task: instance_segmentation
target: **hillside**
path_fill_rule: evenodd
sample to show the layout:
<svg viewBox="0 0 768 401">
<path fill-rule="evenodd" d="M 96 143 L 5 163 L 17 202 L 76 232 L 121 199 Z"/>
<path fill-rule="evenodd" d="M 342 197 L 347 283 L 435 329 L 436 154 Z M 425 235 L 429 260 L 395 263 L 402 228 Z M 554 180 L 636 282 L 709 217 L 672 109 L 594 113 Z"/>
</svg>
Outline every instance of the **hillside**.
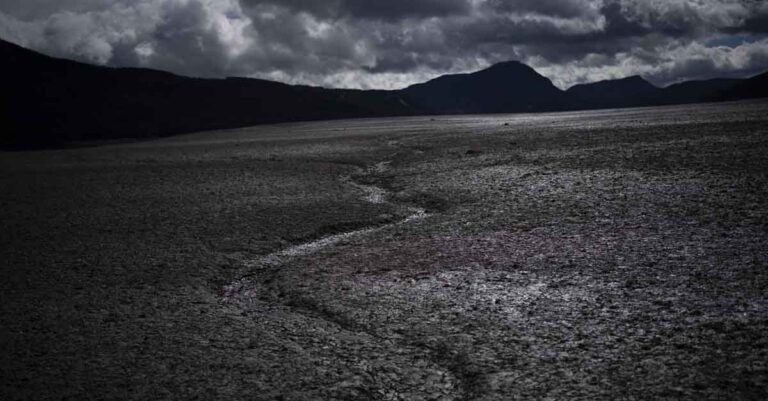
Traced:
<svg viewBox="0 0 768 401">
<path fill-rule="evenodd" d="M 424 83 L 411 86 L 403 90 L 405 99 L 419 112 L 442 114 L 523 112 L 563 109 L 565 102 L 564 93 L 552 84 L 548 78 L 542 76 L 530 67 L 518 62 L 503 62 L 478 72 L 467 74 L 445 75 Z"/>
<path fill-rule="evenodd" d="M 248 126 L 263 123 L 306 120 L 402 115 L 410 114 L 397 92 L 346 90 L 330 90 L 316 87 L 294 86 L 264 80 L 235 78 L 221 79 L 196 79 L 148 69 L 99 67 L 45 56 L 6 42 L 0 42 L 0 52 L 4 61 L 4 72 L 0 78 L 4 90 L 0 98 L 3 133 L 0 144 L 26 147 L 55 146 L 65 142 L 122 138 L 142 138 L 205 130 Z"/>
<path fill-rule="evenodd" d="M 0 148 L 42 148 L 89 141 L 148 138 L 208 130 L 234 128 L 266 123 L 353 118 L 437 114 L 469 114 L 530 112 L 647 106 L 744 99 L 768 96 L 768 73 L 745 80 L 725 79 L 685 82 L 660 89 L 638 76 L 579 85 L 562 92 L 551 81 L 527 65 L 513 61 L 500 63 L 474 73 L 447 75 L 400 90 L 351 90 L 289 85 L 266 80 L 241 78 L 213 79 L 190 78 L 154 70 L 135 68 L 109 68 L 49 57 L 0 40 L 0 55 L 4 61 L 4 73 L 0 77 L 3 90 L 0 95 Z"/>
<path fill-rule="evenodd" d="M 566 92 L 571 103 L 571 107 L 577 109 L 608 108 L 631 107 L 653 105 L 660 96 L 663 91 L 639 76 L 632 76 L 626 78 L 614 80 L 607 80 L 594 83 L 575 85 Z"/>
</svg>

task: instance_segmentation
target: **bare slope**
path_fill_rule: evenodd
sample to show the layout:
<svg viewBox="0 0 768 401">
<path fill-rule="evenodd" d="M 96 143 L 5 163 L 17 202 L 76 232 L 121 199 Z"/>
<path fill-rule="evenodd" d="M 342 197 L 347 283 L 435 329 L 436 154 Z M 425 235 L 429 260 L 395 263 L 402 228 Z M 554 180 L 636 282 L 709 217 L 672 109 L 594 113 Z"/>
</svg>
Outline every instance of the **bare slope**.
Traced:
<svg viewBox="0 0 768 401">
<path fill-rule="evenodd" d="M 3 89 L 0 99 L 0 127 L 4 127 L 0 139 L 0 146 L 31 147 L 51 147 L 79 141 L 106 140 L 120 138 L 150 138 L 197 131 L 247 126 L 263 123 L 375 116 L 408 115 L 409 111 L 396 92 L 344 90 L 334 90 L 304 86 L 293 86 L 270 81 L 253 79 L 200 79 L 179 76 L 164 72 L 144 69 L 122 69 L 99 67 L 45 56 L 0 40 L 0 53 L 4 61 L 4 71 L 0 79 Z"/>
</svg>

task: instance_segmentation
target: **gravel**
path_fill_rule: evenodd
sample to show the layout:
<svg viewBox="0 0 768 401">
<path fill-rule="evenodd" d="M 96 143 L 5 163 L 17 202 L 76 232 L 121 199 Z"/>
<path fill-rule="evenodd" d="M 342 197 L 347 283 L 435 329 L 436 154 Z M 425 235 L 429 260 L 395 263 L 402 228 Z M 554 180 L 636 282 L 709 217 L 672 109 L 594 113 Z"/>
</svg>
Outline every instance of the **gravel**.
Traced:
<svg viewBox="0 0 768 401">
<path fill-rule="evenodd" d="M 764 399 L 768 397 L 768 173 L 768 102 L 752 102 L 530 115 L 452 116 L 288 124 L 189 135 L 148 142 L 56 151 L 0 153 L 0 270 L 0 399 L 351 399 L 413 400 L 604 399 Z"/>
</svg>

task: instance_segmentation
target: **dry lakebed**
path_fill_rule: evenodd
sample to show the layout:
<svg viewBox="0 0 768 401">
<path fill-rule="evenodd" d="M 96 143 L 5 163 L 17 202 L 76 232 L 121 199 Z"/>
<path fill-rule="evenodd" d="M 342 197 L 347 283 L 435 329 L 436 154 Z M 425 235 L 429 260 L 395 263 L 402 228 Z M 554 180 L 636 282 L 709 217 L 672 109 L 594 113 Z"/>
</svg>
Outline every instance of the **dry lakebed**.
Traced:
<svg viewBox="0 0 768 401">
<path fill-rule="evenodd" d="M 0 400 L 198 399 L 205 400 L 453 400 L 606 399 L 765 400 L 768 390 L 768 101 L 525 115 L 445 116 L 278 124 L 95 147 L 0 153 Z"/>
</svg>

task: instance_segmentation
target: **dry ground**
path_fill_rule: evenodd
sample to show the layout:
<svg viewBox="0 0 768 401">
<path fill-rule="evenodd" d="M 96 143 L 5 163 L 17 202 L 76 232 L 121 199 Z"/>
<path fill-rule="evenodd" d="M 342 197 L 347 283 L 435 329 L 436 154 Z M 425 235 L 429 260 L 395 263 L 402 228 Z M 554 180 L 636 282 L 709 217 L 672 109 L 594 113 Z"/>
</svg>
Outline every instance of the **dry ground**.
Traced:
<svg viewBox="0 0 768 401">
<path fill-rule="evenodd" d="M 438 117 L 289 124 L 190 135 L 150 142 L 44 152 L 0 153 L 0 399 L 425 399 L 462 400 L 561 399 L 766 399 L 768 388 L 768 102 L 756 102 L 554 114 Z"/>
</svg>

